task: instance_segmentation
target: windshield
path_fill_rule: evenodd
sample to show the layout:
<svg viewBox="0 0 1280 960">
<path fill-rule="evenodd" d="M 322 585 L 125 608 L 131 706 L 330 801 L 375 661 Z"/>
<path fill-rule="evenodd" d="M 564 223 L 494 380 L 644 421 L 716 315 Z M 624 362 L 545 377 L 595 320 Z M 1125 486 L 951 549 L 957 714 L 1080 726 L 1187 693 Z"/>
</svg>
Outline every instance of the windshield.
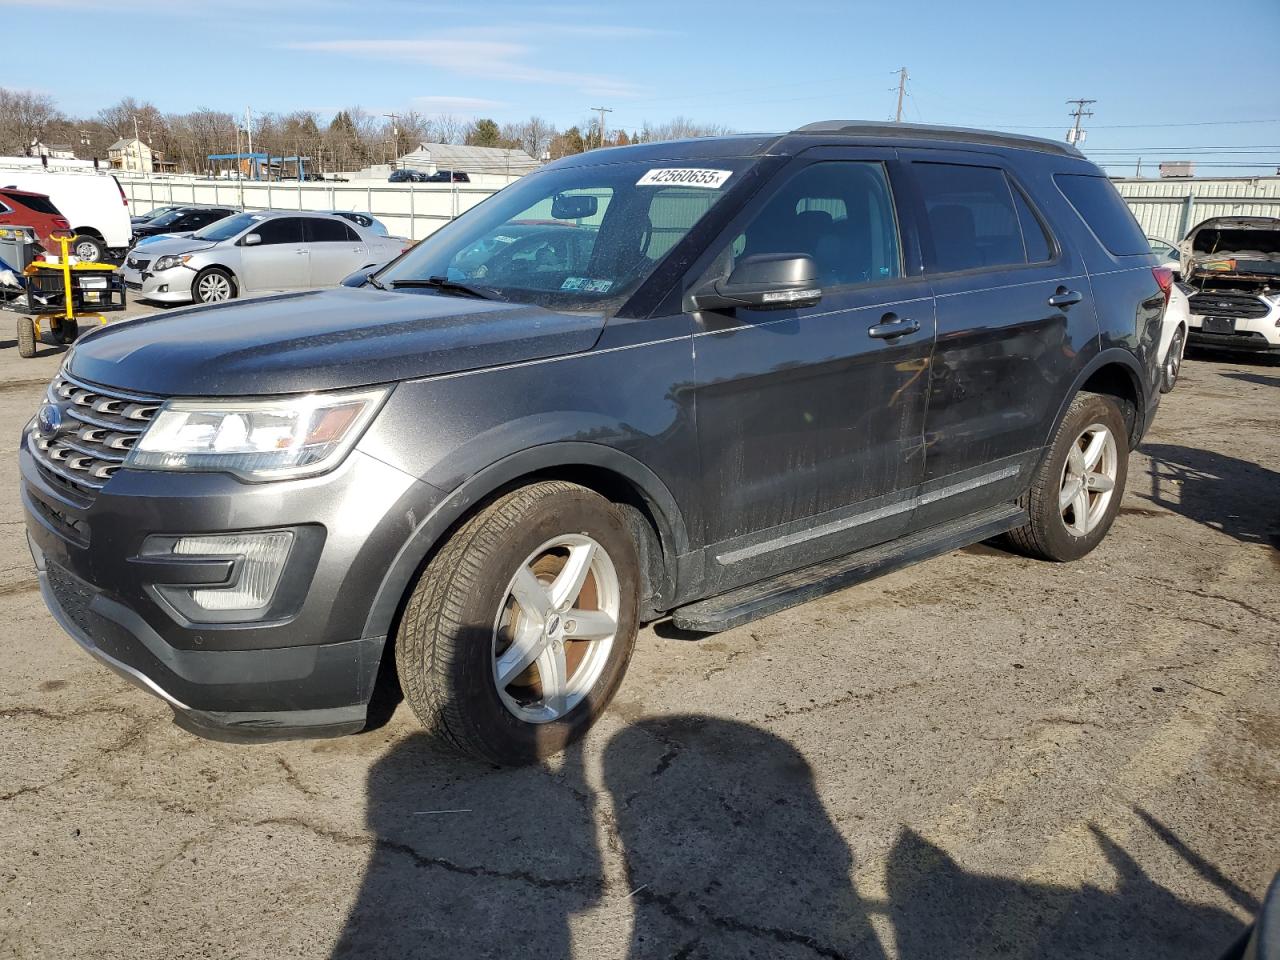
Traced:
<svg viewBox="0 0 1280 960">
<path fill-rule="evenodd" d="M 194 233 L 193 237 L 200 240 L 219 241 L 230 239 L 262 219 L 264 215 L 258 214 L 242 213 L 215 222 Z"/>
<path fill-rule="evenodd" d="M 166 211 L 154 217 L 149 221 L 149 225 L 156 226 L 166 226 L 175 222 L 182 216 L 181 208 L 174 208 L 174 209 Z"/>
<path fill-rule="evenodd" d="M 676 165 L 643 161 L 601 164 L 546 171 L 521 179 L 427 238 L 376 277 L 386 288 L 419 284 L 433 277 L 470 286 L 505 300 L 569 310 L 605 310 L 626 298 L 651 274 L 662 259 L 735 183 L 734 175 L 755 161 L 719 158 Z"/>
</svg>

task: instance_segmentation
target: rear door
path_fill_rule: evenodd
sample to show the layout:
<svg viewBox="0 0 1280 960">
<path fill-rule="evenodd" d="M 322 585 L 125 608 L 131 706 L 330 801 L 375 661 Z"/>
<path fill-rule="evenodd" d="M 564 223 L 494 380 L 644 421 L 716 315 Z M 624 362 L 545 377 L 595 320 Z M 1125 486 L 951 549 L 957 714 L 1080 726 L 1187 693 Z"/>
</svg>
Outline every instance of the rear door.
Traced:
<svg viewBox="0 0 1280 960">
<path fill-rule="evenodd" d="M 364 243 L 355 230 L 340 217 L 313 217 L 304 219 L 305 235 L 309 252 L 309 285 L 314 287 L 337 284 L 346 276 L 368 262 L 368 252 Z"/>
<path fill-rule="evenodd" d="M 914 526 L 927 526 L 1009 500 L 1022 491 L 1046 441 L 1046 429 L 1063 400 L 1063 377 L 1078 368 L 1073 358 L 1096 342 L 1097 327 L 1088 275 L 1074 247 L 1054 232 L 1001 156 L 977 152 L 920 150 L 903 152 L 911 171 L 926 268 L 936 298 L 937 336 L 929 385 L 924 480 Z"/>
<path fill-rule="evenodd" d="M 251 231 L 262 239 L 257 245 L 244 245 L 241 238 L 241 272 L 240 279 L 242 290 L 275 290 L 307 287 L 310 282 L 308 249 L 304 242 L 303 218 L 286 216 L 263 220 Z"/>
<path fill-rule="evenodd" d="M 919 273 L 917 246 L 909 233 L 899 231 L 894 150 L 825 147 L 808 151 L 781 172 L 729 227 L 718 256 L 700 282 L 728 275 L 737 259 L 760 253 L 805 253 L 817 262 L 822 302 L 806 309 L 705 311 L 695 314 L 696 415 L 706 509 L 707 571 L 714 588 L 722 588 L 894 538 L 906 530 L 924 463 L 922 440 L 934 321 L 932 295 Z"/>
</svg>

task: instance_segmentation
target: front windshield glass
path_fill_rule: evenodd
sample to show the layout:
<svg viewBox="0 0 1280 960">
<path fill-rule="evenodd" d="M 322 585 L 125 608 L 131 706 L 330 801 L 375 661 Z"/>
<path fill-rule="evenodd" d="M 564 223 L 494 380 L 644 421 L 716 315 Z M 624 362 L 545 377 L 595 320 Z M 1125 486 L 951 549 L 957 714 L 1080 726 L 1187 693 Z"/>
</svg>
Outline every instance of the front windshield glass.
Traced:
<svg viewBox="0 0 1280 960">
<path fill-rule="evenodd" d="M 200 240 L 219 241 L 230 239 L 263 218 L 262 214 L 241 213 L 215 222 L 194 233 L 193 237 Z"/>
<path fill-rule="evenodd" d="M 736 182 L 735 178 L 753 160 L 718 158 L 680 163 L 643 161 L 598 164 L 546 171 L 521 179 L 426 239 L 376 277 L 388 289 L 409 287 L 435 278 L 471 287 L 504 300 L 569 310 L 606 310 L 619 305 L 650 275 L 662 259 Z"/>
<path fill-rule="evenodd" d="M 166 211 L 151 219 L 148 223 L 153 226 L 166 226 L 173 223 L 181 217 L 181 212 L 179 208 Z"/>
</svg>

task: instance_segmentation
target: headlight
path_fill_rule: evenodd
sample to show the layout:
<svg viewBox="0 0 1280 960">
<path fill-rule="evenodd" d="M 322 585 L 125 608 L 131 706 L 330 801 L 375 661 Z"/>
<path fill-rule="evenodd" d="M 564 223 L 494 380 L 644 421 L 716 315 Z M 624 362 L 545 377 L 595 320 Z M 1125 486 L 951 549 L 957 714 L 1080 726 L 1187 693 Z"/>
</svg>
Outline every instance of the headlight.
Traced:
<svg viewBox="0 0 1280 960">
<path fill-rule="evenodd" d="M 319 394 L 269 400 L 171 400 L 164 403 L 126 459 L 126 468 L 144 469 L 228 472 L 249 481 L 273 480 L 320 473 L 335 467 L 359 438 L 389 392 L 387 388 L 356 392 Z"/>
<path fill-rule="evenodd" d="M 191 259 L 191 255 L 168 255 L 160 257 L 156 260 L 153 266 L 153 272 L 162 272 L 185 264 Z"/>
</svg>

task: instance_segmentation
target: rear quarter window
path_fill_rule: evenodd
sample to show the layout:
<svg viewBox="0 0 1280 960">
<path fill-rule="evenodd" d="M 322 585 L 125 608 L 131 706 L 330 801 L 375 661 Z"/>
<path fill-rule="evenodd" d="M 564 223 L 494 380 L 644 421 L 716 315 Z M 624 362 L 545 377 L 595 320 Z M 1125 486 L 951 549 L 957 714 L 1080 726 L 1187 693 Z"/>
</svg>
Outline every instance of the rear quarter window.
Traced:
<svg viewBox="0 0 1280 960">
<path fill-rule="evenodd" d="M 1109 180 L 1101 176 L 1078 174 L 1054 174 L 1054 180 L 1061 192 L 1107 250 L 1114 256 L 1146 255 L 1151 253 L 1150 245 L 1132 213 Z"/>
<path fill-rule="evenodd" d="M 56 206 L 46 197 L 38 196 L 20 196 L 11 198 L 13 201 L 22 205 L 33 211 L 44 214 L 58 216 L 60 213 Z"/>
</svg>

